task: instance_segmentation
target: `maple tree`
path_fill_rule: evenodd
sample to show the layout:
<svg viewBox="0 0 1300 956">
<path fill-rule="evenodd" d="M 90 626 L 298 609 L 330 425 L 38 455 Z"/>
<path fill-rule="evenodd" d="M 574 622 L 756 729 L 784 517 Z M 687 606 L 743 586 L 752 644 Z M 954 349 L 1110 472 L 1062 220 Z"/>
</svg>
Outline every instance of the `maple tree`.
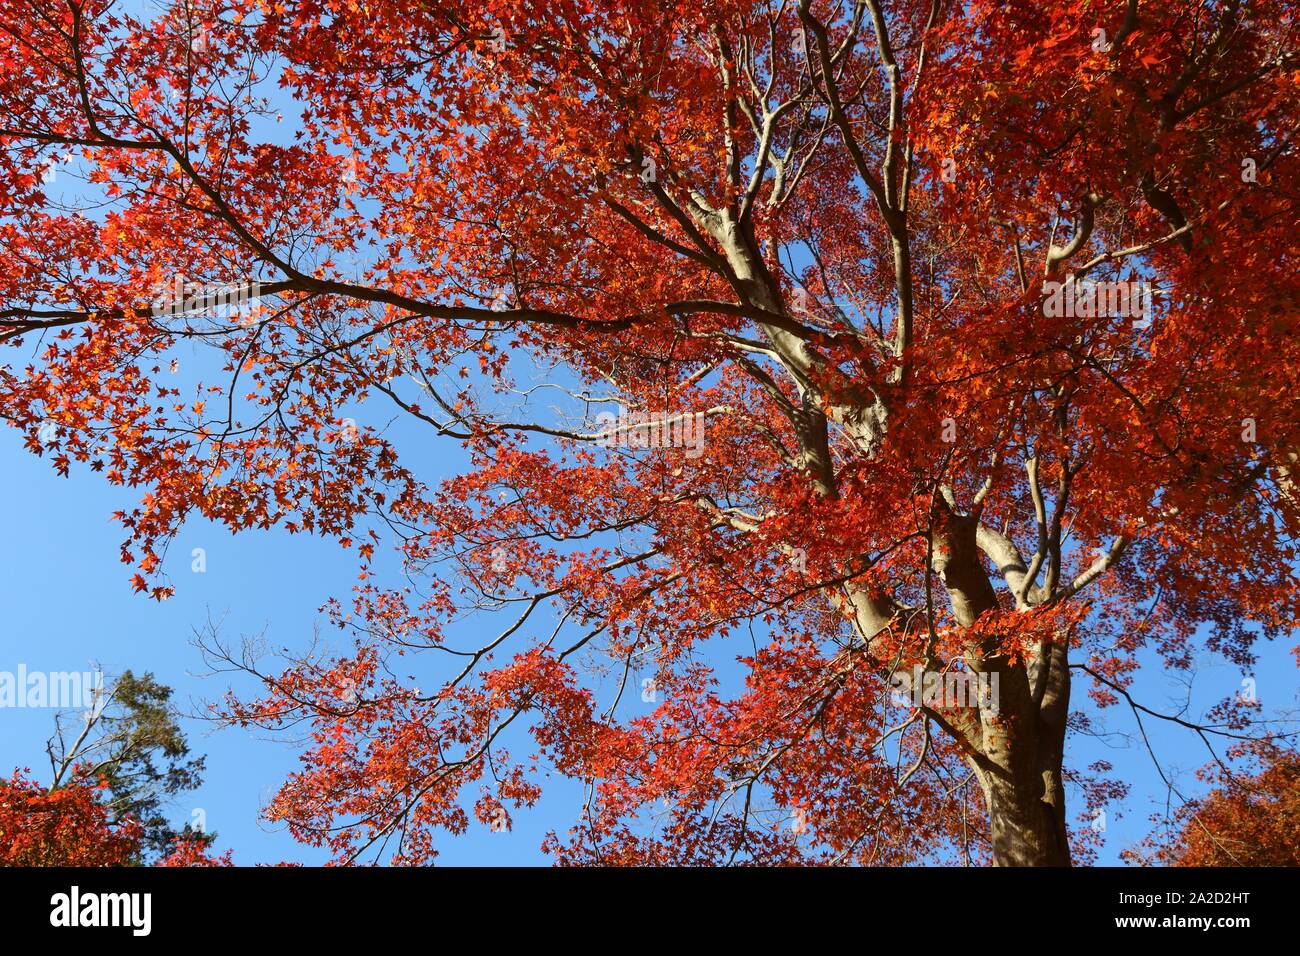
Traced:
<svg viewBox="0 0 1300 956">
<path fill-rule="evenodd" d="M 0 866 L 127 866 L 137 852 L 142 835 L 142 826 L 128 818 L 114 824 L 105 805 L 100 799 L 100 786 L 82 782 L 50 790 L 16 771 L 8 780 L 0 780 Z"/>
<path fill-rule="evenodd" d="M 1245 775 L 1214 763 L 1205 769 L 1202 775 L 1216 786 L 1203 798 L 1187 801 L 1176 815 L 1127 856 L 1146 865 L 1199 866 L 1249 866 L 1294 867 L 1300 864 L 1300 758 L 1295 749 L 1266 742 L 1251 747 L 1261 766 L 1257 774 Z"/>
<path fill-rule="evenodd" d="M 537 802 L 546 772 L 580 781 L 587 794 L 573 829 L 546 842 L 567 863 L 897 863 L 953 859 L 1059 866 L 1090 852 L 1066 813 L 1068 786 L 1093 804 L 1114 786 L 1101 768 L 1065 767 L 1074 670 L 1101 706 L 1132 697 L 1145 648 L 1181 669 L 1200 646 L 1247 666 L 1256 640 L 1284 635 L 1297 623 L 1297 372 L 1295 7 L 1287 2 L 830 0 L 398 3 L 221 1 L 168 4 L 146 22 L 102 0 L 0 0 L 0 342 L 0 413 L 64 474 L 78 464 L 143 493 L 138 507 L 118 514 L 137 590 L 167 597 L 166 548 L 187 518 L 329 536 L 358 552 L 362 580 L 328 612 L 356 641 L 348 652 L 305 655 L 275 674 L 212 637 L 214 660 L 258 675 L 265 693 L 222 705 L 233 723 L 309 728 L 312 741 L 269 813 L 344 863 L 382 852 L 397 863 L 430 861 L 439 830 L 510 826 L 510 810 Z M 706 438 L 698 448 L 663 447 L 662 434 L 592 423 L 618 406 L 668 424 L 697 416 Z M 1047 307 L 1093 282 L 1156 290 L 1149 309 Z M 997 701 L 934 699 L 924 691 L 965 676 L 996 678 Z M 1203 734 L 1250 735 L 1258 707 L 1226 699 Z M 425 437 L 438 438 L 456 474 L 432 482 Z M 384 542 L 397 542 L 399 583 L 383 567 Z"/>
<path fill-rule="evenodd" d="M 109 801 L 104 798 L 108 783 L 79 780 L 48 789 L 16 770 L 9 779 L 0 780 L 0 866 L 75 866 L 102 867 L 139 865 L 146 846 L 145 826 L 131 817 L 114 815 Z M 161 867 L 232 866 L 231 850 L 215 857 L 208 854 L 209 840 L 189 834 L 176 836 L 153 863 Z"/>
</svg>

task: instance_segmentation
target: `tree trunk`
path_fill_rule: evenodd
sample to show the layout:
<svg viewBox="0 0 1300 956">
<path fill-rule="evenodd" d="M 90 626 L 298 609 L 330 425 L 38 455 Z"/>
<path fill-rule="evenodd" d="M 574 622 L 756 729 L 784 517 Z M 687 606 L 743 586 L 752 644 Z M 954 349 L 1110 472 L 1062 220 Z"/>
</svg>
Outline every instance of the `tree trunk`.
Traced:
<svg viewBox="0 0 1300 956">
<path fill-rule="evenodd" d="M 1064 801 L 1053 804 L 1050 800 L 1061 795 L 1059 772 L 1050 778 L 1046 772 L 1040 777 L 1030 777 L 1018 782 L 1008 782 L 996 777 L 985 781 L 984 790 L 989 819 L 994 862 L 995 866 L 1070 866 L 1070 857 L 1064 826 Z"/>
<path fill-rule="evenodd" d="M 1062 771 L 1064 736 L 1069 699 L 1068 639 L 1063 635 L 1046 647 L 1028 669 L 1018 665 L 1000 670 L 999 714 L 981 712 L 982 745 L 980 755 L 971 757 L 985 797 L 994 861 L 996 866 L 1070 866 L 1070 857 Z"/>
<path fill-rule="evenodd" d="M 1059 634 L 1041 644 L 1027 661 L 1012 661 L 1000 651 L 989 646 L 968 648 L 967 665 L 997 680 L 997 706 L 981 706 L 964 733 L 969 760 L 984 793 L 995 866 L 1069 866 L 1070 860 L 1062 770 L 1064 741 L 1069 702 L 1068 635 Z M 971 626 L 982 613 L 998 608 L 997 596 L 982 565 L 976 543 L 979 517 L 949 513 L 937 533 L 934 566 L 946 588 L 955 619 L 963 626 Z"/>
</svg>

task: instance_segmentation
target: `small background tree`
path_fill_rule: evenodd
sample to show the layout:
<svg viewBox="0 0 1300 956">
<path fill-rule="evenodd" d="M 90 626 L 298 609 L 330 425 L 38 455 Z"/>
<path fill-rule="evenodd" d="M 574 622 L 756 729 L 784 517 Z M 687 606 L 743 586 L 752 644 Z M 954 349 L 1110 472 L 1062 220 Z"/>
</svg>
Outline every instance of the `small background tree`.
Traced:
<svg viewBox="0 0 1300 956">
<path fill-rule="evenodd" d="M 171 824 L 164 812 L 179 794 L 199 788 L 205 757 L 192 755 L 168 686 L 159 683 L 150 672 L 138 677 L 129 669 L 98 692 L 91 707 L 81 714 L 60 713 L 55 719 L 55 732 L 46 744 L 53 782 L 46 789 L 17 772 L 5 785 L 11 811 L 27 815 L 13 820 L 7 861 L 19 865 L 118 865 L 159 861 L 174 852 L 178 841 L 201 855 L 216 836 L 186 824 L 179 830 Z M 37 836 L 24 838 L 15 835 L 18 828 L 35 832 Z"/>
</svg>

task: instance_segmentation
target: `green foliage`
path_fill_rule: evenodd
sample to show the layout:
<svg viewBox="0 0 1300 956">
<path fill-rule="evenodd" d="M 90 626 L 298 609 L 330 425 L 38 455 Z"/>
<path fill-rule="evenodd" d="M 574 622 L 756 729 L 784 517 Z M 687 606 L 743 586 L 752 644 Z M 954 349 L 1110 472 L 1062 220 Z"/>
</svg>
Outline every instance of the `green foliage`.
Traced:
<svg viewBox="0 0 1300 956">
<path fill-rule="evenodd" d="M 138 677 L 129 669 L 112 681 L 82 718 L 84 725 L 71 740 L 62 715 L 47 748 L 54 771 L 54 787 L 103 781 L 105 804 L 112 822 L 133 819 L 143 827 L 139 864 L 166 854 L 176 839 L 182 837 L 207 847 L 216 835 L 195 829 L 188 823 L 178 831 L 169 821 L 165 811 L 179 795 L 201 786 L 205 757 L 191 756 L 188 741 L 180 726 L 171 688 L 157 681 L 150 672 Z"/>
</svg>

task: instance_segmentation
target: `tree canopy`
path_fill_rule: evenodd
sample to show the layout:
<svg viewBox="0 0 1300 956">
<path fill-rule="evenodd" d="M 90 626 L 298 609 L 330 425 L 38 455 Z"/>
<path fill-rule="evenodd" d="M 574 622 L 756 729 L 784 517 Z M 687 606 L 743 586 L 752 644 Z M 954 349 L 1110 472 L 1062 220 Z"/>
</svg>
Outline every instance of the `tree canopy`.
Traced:
<svg viewBox="0 0 1300 956">
<path fill-rule="evenodd" d="M 586 788 L 572 828 L 547 841 L 563 863 L 982 862 L 1062 865 L 1089 852 L 1066 807 L 1067 787 L 1089 808 L 1114 786 L 1103 770 L 1064 764 L 1066 732 L 1086 722 L 1071 684 L 1108 706 L 1141 693 L 1139 654 L 1185 669 L 1202 648 L 1249 667 L 1256 643 L 1296 627 L 1300 340 L 1296 333 L 1296 6 L 1288 2 L 831 0 L 367 2 L 235 0 L 165 4 L 144 20 L 102 0 L 0 0 L 0 414 L 61 472 L 83 467 L 141 492 L 138 506 L 118 514 L 135 589 L 161 599 L 171 593 L 166 550 L 188 518 L 327 536 L 356 551 L 361 580 L 328 609 L 353 644 L 271 670 L 214 636 L 214 660 L 258 675 L 263 693 L 223 704 L 231 722 L 308 732 L 303 758 L 269 812 L 340 859 L 432 860 L 440 831 L 506 826 L 555 773 Z M 1199 730 L 1209 742 L 1265 734 L 1256 703 L 1229 696 Z M 948 693 L 982 677 L 997 700 Z"/>
</svg>

